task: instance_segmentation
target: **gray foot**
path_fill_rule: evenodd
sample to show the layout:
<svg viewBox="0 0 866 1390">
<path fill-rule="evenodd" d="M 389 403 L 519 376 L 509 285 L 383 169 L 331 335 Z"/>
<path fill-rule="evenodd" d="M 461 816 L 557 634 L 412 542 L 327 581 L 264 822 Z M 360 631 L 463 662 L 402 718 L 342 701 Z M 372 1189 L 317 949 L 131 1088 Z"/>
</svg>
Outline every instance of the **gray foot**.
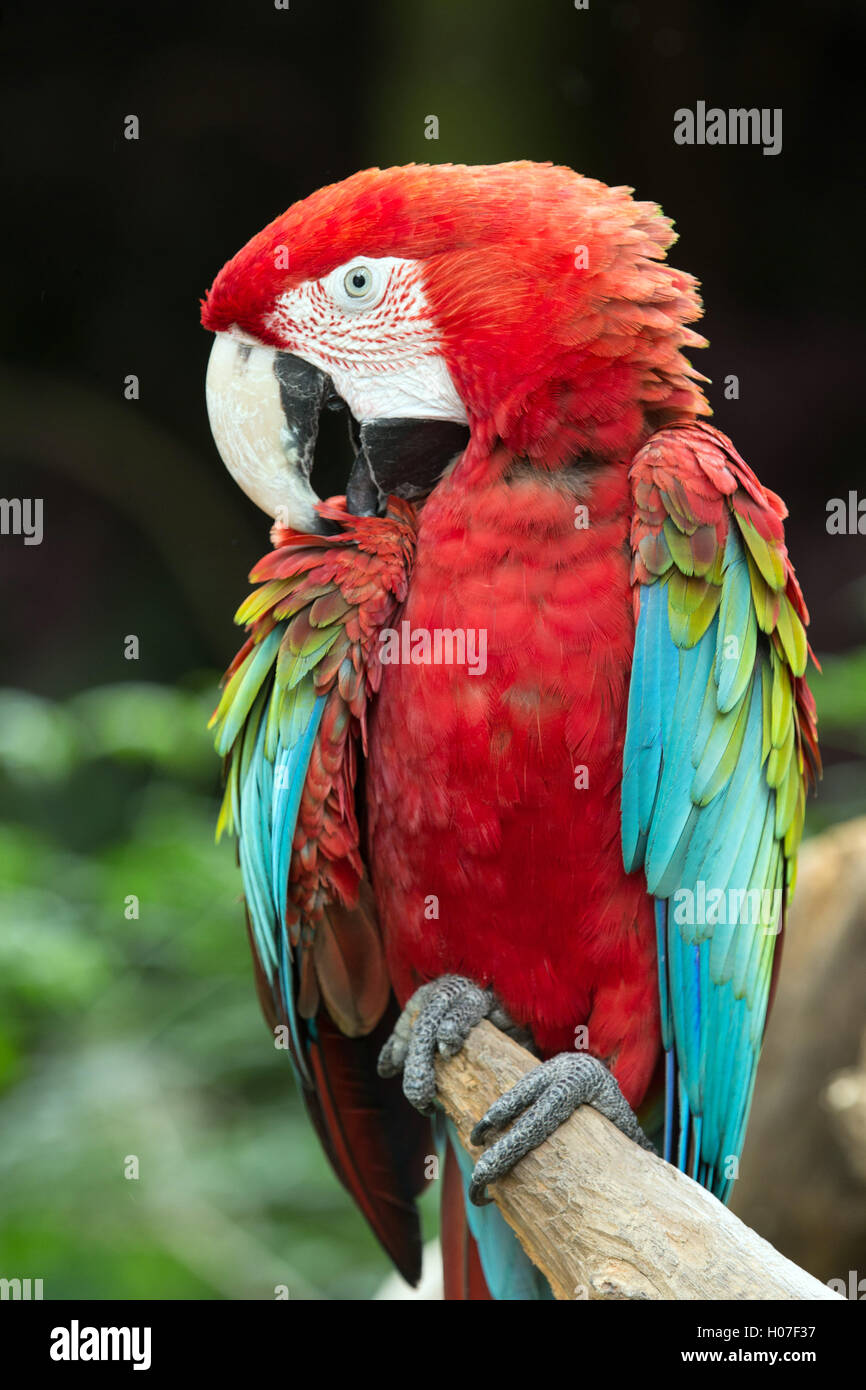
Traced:
<svg viewBox="0 0 866 1390">
<path fill-rule="evenodd" d="M 474 1129 L 471 1138 L 473 1144 L 482 1145 L 490 1134 L 515 1121 L 506 1134 L 495 1142 L 477 1161 L 470 1184 L 469 1195 L 475 1205 L 484 1205 L 488 1200 L 485 1191 L 487 1184 L 505 1175 L 528 1153 L 537 1147 L 583 1104 L 590 1104 L 609 1119 L 628 1137 L 649 1150 L 654 1150 L 624 1098 L 617 1082 L 602 1062 L 586 1053 L 562 1053 L 534 1068 L 493 1104 Z"/>
<path fill-rule="evenodd" d="M 436 1091 L 434 1062 L 437 1052 L 444 1056 L 454 1056 L 464 1044 L 469 1033 L 484 1017 L 507 1031 L 513 1031 L 514 1026 L 490 989 L 484 989 L 465 977 L 447 975 L 419 988 L 409 1000 L 379 1056 L 378 1071 L 381 1077 L 393 1077 L 402 1071 L 404 1095 L 423 1114 L 431 1113 L 435 1105 Z"/>
</svg>

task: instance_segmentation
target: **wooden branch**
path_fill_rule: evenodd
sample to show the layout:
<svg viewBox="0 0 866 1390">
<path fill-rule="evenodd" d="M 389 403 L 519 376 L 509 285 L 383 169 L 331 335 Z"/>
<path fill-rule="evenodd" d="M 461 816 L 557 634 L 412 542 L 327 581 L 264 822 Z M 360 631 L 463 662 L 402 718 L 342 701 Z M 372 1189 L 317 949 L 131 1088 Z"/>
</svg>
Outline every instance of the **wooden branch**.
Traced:
<svg viewBox="0 0 866 1390">
<path fill-rule="evenodd" d="M 659 1158 L 637 1147 L 594 1109 L 584 1106 L 537 1150 L 526 1157 L 511 1174 L 490 1187 L 490 1193 L 535 1264 L 545 1273 L 558 1299 L 623 1300 L 812 1300 L 839 1299 L 839 1295 L 792 1263 L 738 1219 L 712 1195 Z M 470 1155 L 481 1153 L 469 1143 L 469 1132 L 491 1103 L 538 1062 L 529 1053 L 485 1020 L 474 1029 L 457 1057 L 437 1060 L 438 1094 Z"/>
</svg>

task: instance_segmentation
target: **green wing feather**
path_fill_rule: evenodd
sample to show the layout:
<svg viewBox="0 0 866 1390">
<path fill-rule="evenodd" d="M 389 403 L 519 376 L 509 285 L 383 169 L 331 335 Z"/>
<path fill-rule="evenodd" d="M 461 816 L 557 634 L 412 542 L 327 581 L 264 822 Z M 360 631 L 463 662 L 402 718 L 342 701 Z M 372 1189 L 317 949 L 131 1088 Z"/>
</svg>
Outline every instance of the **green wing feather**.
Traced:
<svg viewBox="0 0 866 1390">
<path fill-rule="evenodd" d="M 632 533 L 637 619 L 622 788 L 623 854 L 627 869 L 643 868 L 656 904 L 663 1034 L 669 1063 L 665 1154 L 725 1198 L 744 1135 L 787 901 L 792 891 L 808 781 L 819 774 L 814 703 L 805 680 L 808 616 L 783 543 L 783 504 L 762 486 L 725 437 L 704 423 L 684 422 L 653 435 L 635 459 L 631 473 L 635 506 Z"/>
</svg>

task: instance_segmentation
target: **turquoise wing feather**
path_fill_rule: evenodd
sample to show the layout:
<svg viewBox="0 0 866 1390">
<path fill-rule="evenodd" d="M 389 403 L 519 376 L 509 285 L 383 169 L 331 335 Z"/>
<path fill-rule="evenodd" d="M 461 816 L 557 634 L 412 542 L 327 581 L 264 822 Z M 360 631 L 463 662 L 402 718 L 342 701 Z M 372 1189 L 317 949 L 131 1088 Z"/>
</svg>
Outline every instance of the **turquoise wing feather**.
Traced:
<svg viewBox="0 0 866 1390">
<path fill-rule="evenodd" d="M 239 609 L 236 620 L 248 627 L 249 637 L 227 673 L 221 699 L 212 719 L 217 750 L 226 760 L 225 794 L 217 830 L 236 834 L 257 975 L 269 1022 L 288 1027 L 288 1050 L 300 1082 L 313 1088 L 309 1054 L 321 997 L 338 1027 L 349 1037 L 368 1033 L 384 1012 L 390 992 L 382 948 L 361 861 L 354 805 L 355 742 L 364 735 L 367 699 L 377 680 L 378 629 L 391 618 L 405 591 L 414 538 L 413 518 L 407 508 L 380 518 L 354 518 L 335 505 L 324 505 L 324 514 L 341 525 L 339 532 L 311 537 L 275 528 L 275 548 L 252 572 L 258 586 Z M 321 949 L 321 936 L 328 936 L 331 949 Z"/>
<path fill-rule="evenodd" d="M 273 605 L 253 621 L 251 636 L 229 674 L 221 700 L 212 720 L 216 749 L 226 760 L 226 788 L 217 834 L 225 830 L 238 836 L 238 855 L 249 919 L 251 940 L 258 968 L 271 996 L 269 1015 L 289 1028 L 289 1053 L 299 1082 L 312 1085 L 306 1059 L 307 1049 L 297 1011 L 297 982 L 294 977 L 294 961 L 298 943 L 289 940 L 288 888 L 292 845 L 312 753 L 320 728 L 327 696 L 316 692 L 315 676 L 299 661 L 278 675 L 278 657 L 288 635 L 289 622 L 273 622 Z M 250 601 L 239 610 L 238 621 L 250 621 Z M 291 701 L 287 715 L 283 708 Z"/>
<path fill-rule="evenodd" d="M 271 534 L 275 548 L 252 572 L 257 585 L 237 614 L 249 637 L 227 673 L 221 700 L 212 721 L 226 770 L 225 795 L 217 829 L 236 834 L 260 1001 L 271 1029 L 282 1029 L 302 1096 L 329 1161 L 389 1255 L 410 1283 L 420 1276 L 422 1243 L 415 1199 L 426 1183 L 425 1158 L 431 1147 L 429 1122 L 409 1107 L 398 1087 L 378 1076 L 375 1061 L 397 1017 L 372 895 L 360 854 L 354 792 L 359 747 L 364 745 L 367 700 L 379 684 L 378 638 L 404 598 L 414 550 L 414 513 L 409 504 L 391 498 L 385 517 L 357 518 L 346 511 L 341 498 L 318 506 L 331 526 L 328 535 L 302 535 L 277 526 Z"/>
<path fill-rule="evenodd" d="M 819 772 L 814 705 L 805 680 L 807 612 L 784 548 L 780 500 L 763 488 L 725 437 L 705 424 L 685 423 L 660 430 L 636 456 L 631 474 L 635 506 L 632 535 L 637 613 L 622 785 L 622 844 L 626 869 L 642 870 L 655 901 L 662 1035 L 667 1058 L 665 1156 L 726 1200 L 742 1148 L 804 815 L 806 783 Z"/>
</svg>

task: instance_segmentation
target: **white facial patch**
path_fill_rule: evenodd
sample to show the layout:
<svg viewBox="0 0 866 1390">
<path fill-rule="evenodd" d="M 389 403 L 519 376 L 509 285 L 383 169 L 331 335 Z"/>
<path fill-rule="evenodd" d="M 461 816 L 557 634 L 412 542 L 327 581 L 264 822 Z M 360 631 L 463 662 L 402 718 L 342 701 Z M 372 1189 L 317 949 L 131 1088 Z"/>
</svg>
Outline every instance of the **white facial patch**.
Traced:
<svg viewBox="0 0 866 1390">
<path fill-rule="evenodd" d="M 357 256 L 318 281 L 308 281 L 278 297 L 266 326 L 279 335 L 281 347 L 329 373 L 335 388 L 359 423 L 376 419 L 431 418 L 467 423 L 467 415 L 443 358 L 424 291 L 420 264 L 410 259 Z"/>
</svg>

